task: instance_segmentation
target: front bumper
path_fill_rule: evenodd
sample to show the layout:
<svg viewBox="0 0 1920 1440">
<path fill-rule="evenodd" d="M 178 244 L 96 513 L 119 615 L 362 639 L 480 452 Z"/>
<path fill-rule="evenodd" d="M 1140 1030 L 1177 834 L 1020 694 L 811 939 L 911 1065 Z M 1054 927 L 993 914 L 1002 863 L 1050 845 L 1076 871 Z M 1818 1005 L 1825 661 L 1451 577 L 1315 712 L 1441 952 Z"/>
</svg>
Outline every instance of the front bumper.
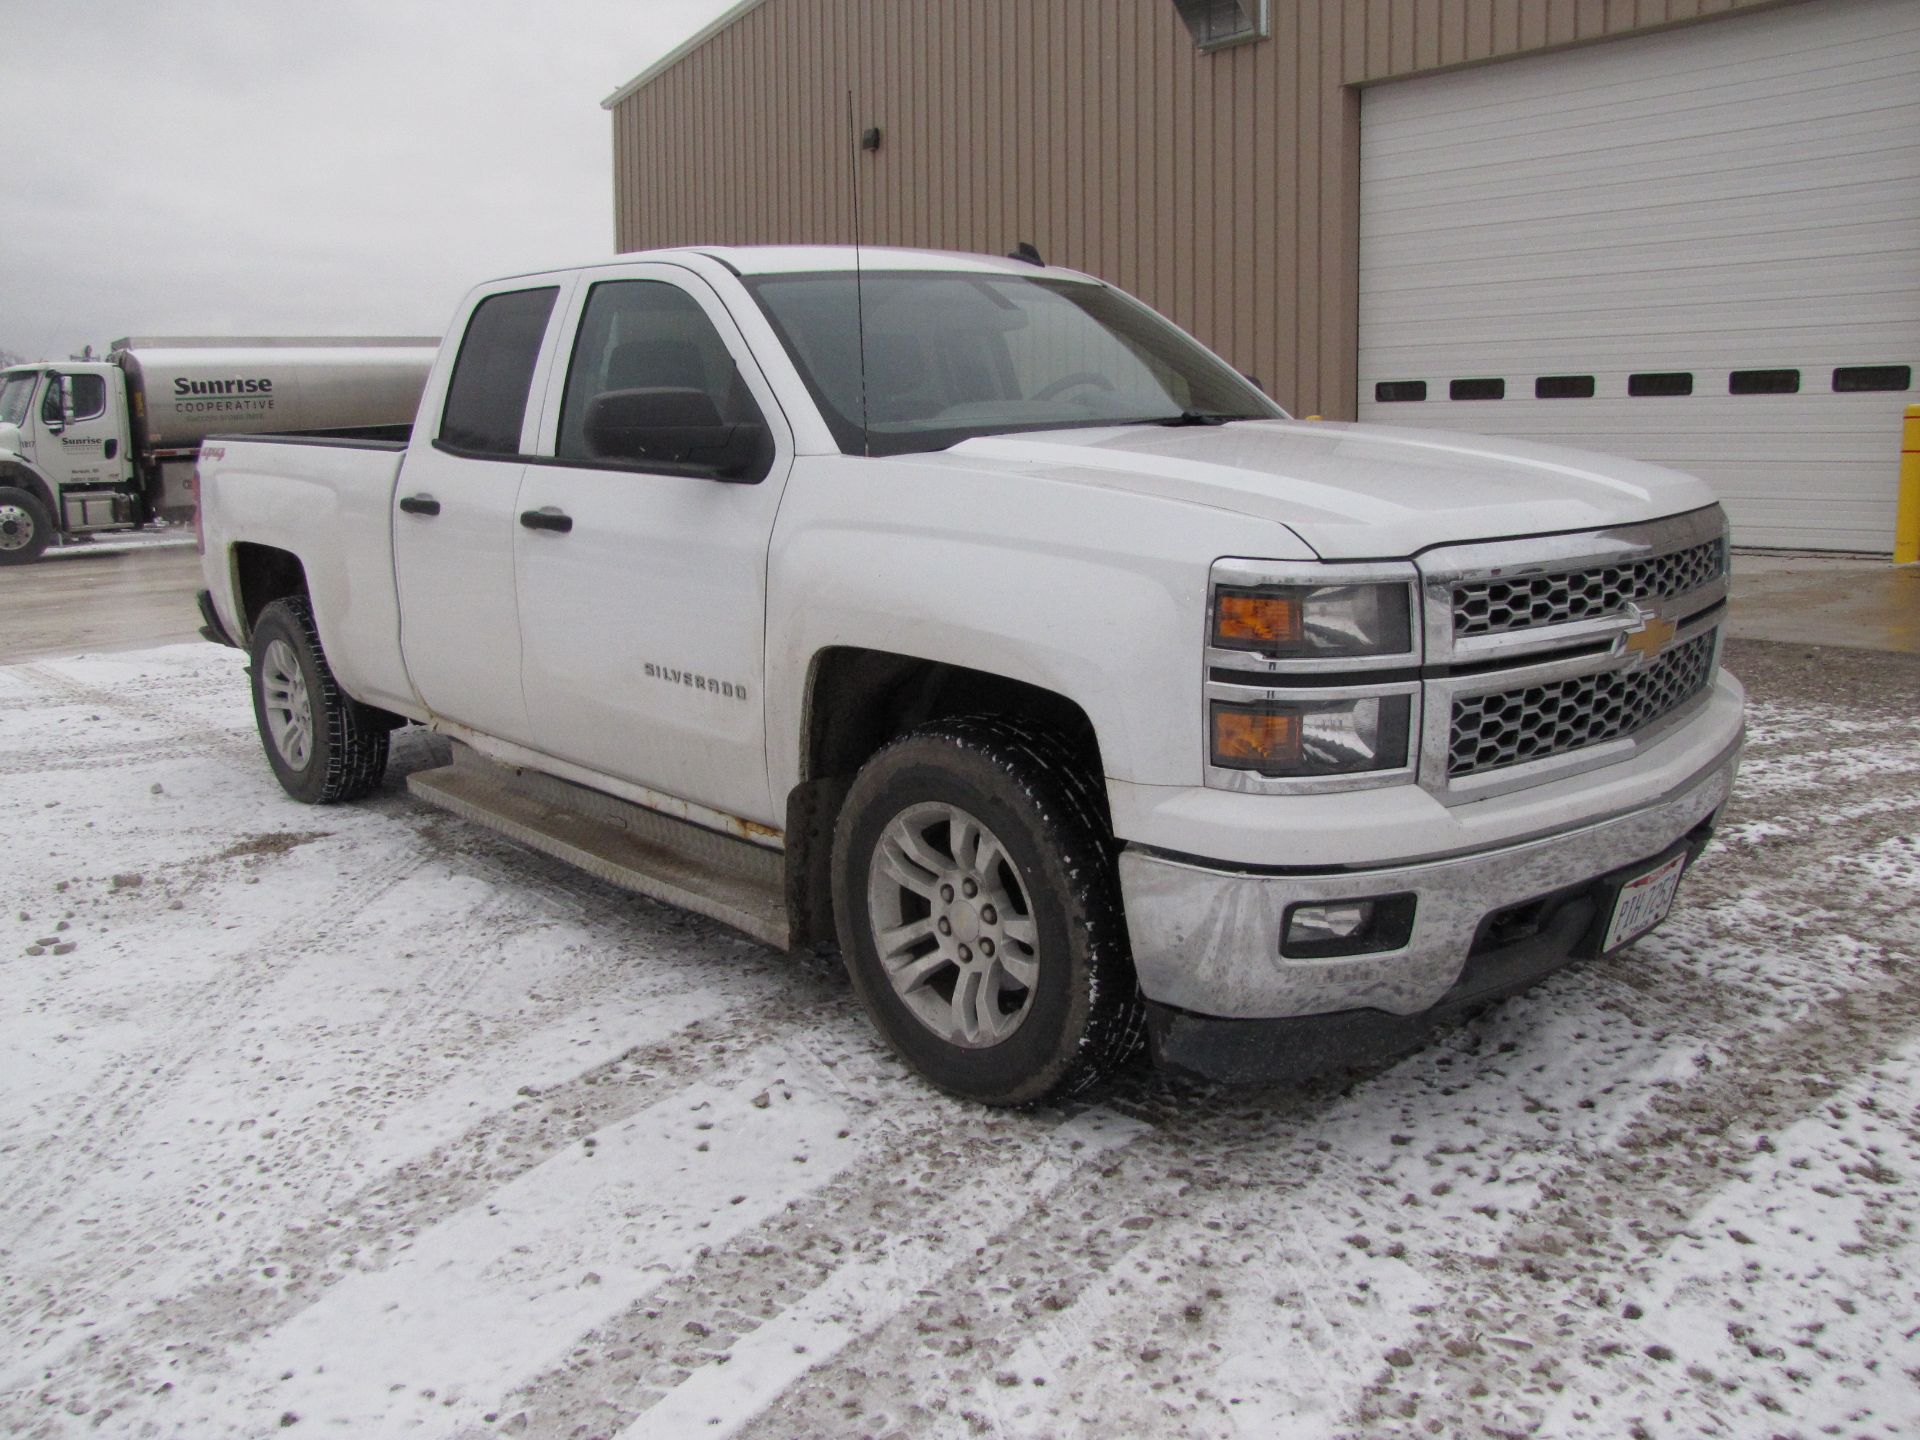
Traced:
<svg viewBox="0 0 1920 1440">
<path fill-rule="evenodd" d="M 1436 1021 L 1435 1007 L 1479 1002 L 1484 986 L 1463 997 L 1458 988 L 1473 984 L 1469 963 L 1508 950 L 1524 986 L 1590 945 L 1598 898 L 1609 877 L 1639 867 L 1683 844 L 1698 850 L 1732 787 L 1740 750 L 1739 738 L 1662 798 L 1626 813 L 1542 838 L 1416 863 L 1376 868 L 1344 867 L 1303 871 L 1224 869 L 1135 847 L 1121 853 L 1120 872 L 1139 981 L 1156 1017 L 1156 1051 L 1179 1068 L 1214 1073 L 1167 1051 L 1166 1037 L 1199 1021 L 1265 1021 L 1364 1012 L 1392 1031 L 1395 1017 L 1413 1018 L 1415 1031 Z M 1398 895 L 1417 897 L 1409 943 L 1393 951 L 1330 958 L 1294 959 L 1280 955 L 1281 924 L 1289 906 Z M 1366 1028 L 1358 1018 L 1340 1024 Z M 1515 940 L 1532 923 L 1536 932 Z"/>
<path fill-rule="evenodd" d="M 1238 1019 L 1199 1015 L 1148 1001 L 1149 1045 L 1157 1065 L 1168 1072 L 1230 1083 L 1293 1081 L 1382 1061 L 1419 1045 L 1433 1030 L 1495 1000 L 1519 993 L 1572 961 L 1598 952 L 1614 899 L 1623 883 L 1649 866 L 1643 860 L 1509 911 L 1496 911 L 1482 922 L 1457 979 L 1433 1006 L 1406 1016 L 1365 1008 L 1287 1018 Z M 1690 865 L 1711 838 L 1715 817 L 1708 817 L 1671 849 Z"/>
</svg>

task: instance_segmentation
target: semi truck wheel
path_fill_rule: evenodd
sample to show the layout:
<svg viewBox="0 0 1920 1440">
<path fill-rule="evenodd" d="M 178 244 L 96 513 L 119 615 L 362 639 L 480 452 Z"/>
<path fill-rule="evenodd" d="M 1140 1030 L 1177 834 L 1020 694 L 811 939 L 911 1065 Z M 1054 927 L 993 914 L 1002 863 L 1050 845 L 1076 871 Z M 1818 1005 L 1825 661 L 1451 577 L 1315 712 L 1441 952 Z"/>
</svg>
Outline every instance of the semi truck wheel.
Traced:
<svg viewBox="0 0 1920 1440">
<path fill-rule="evenodd" d="M 357 799 L 378 787 L 387 765 L 390 735 L 378 716 L 340 691 L 326 661 L 307 599 L 293 596 L 267 605 L 252 629 L 250 674 L 256 721 L 268 761 L 284 789 L 296 799 L 311 805 Z"/>
<path fill-rule="evenodd" d="M 0 487 L 0 564 L 26 564 L 38 559 L 53 538 L 52 521 L 47 509 L 35 495 L 23 489 L 12 487 Z"/>
<path fill-rule="evenodd" d="M 836 922 L 852 984 L 881 1034 L 908 1063 L 944 1091 L 991 1105 L 1023 1105 L 1084 1090 L 1138 1049 L 1144 1029 L 1111 850 L 1092 784 L 1050 732 L 993 717 L 940 721 L 895 740 L 872 758 L 852 785 L 836 829 L 834 860 Z"/>
</svg>

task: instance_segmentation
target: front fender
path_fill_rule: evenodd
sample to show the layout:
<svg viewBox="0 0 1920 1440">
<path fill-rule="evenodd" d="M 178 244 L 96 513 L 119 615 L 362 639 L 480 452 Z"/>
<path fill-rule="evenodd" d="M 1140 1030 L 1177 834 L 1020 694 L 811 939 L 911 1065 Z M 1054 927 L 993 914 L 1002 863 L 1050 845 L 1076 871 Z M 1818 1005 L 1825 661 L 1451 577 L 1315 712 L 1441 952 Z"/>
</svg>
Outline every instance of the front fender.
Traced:
<svg viewBox="0 0 1920 1440">
<path fill-rule="evenodd" d="M 808 677 L 815 658 L 832 647 L 851 646 L 929 659 L 1010 678 L 1067 697 L 1092 720 L 1108 776 L 1141 784 L 1193 786 L 1202 782 L 1201 696 L 1208 570 L 1221 554 L 1310 559 L 1299 540 L 1281 526 L 1149 494 L 1097 492 L 1020 472 L 838 457 L 804 457 L 796 463 L 769 557 L 768 657 L 769 761 L 777 794 L 801 779 Z"/>
<path fill-rule="evenodd" d="M 24 489 L 33 494 L 46 506 L 57 528 L 62 528 L 60 509 L 55 490 L 50 480 L 35 467 L 18 455 L 0 453 L 0 485 Z"/>
</svg>

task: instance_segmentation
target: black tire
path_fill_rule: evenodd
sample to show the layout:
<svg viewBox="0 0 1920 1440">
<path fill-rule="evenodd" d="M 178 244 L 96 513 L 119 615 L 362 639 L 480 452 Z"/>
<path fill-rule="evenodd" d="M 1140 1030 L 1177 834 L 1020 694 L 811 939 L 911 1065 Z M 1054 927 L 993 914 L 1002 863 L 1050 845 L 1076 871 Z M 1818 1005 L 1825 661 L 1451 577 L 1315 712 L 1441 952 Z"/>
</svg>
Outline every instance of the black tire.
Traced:
<svg viewBox="0 0 1920 1440">
<path fill-rule="evenodd" d="M 257 726 L 268 761 L 286 792 L 303 803 L 325 804 L 361 798 L 379 786 L 387 766 L 390 732 L 381 715 L 342 693 L 326 661 L 308 600 L 297 596 L 274 602 L 264 609 L 252 629 L 249 672 Z M 298 713 L 303 703 L 306 711 L 305 744 L 299 743 Z"/>
<path fill-rule="evenodd" d="M 25 489 L 0 486 L 0 565 L 28 564 L 34 562 L 44 553 L 54 535 L 51 517 L 46 507 L 36 495 Z"/>
<path fill-rule="evenodd" d="M 993 1106 L 1018 1106 L 1071 1095 L 1093 1085 L 1140 1048 L 1145 1018 L 1131 960 L 1112 847 L 1096 783 L 1049 730 L 995 717 L 968 717 L 932 723 L 887 745 L 866 764 L 849 791 L 836 828 L 833 865 L 836 923 L 852 984 L 882 1036 L 919 1074 L 949 1093 Z M 973 870 L 959 863 L 947 875 L 997 875 L 1011 915 L 998 916 L 981 889 L 965 911 L 939 878 L 922 902 L 899 876 L 900 836 L 916 836 L 936 858 L 958 854 L 970 819 L 1005 858 L 979 869 L 980 856 L 993 853 L 975 840 Z M 903 934 L 944 920 L 950 925 L 906 944 L 881 939 L 882 928 Z M 880 956 L 889 944 L 897 972 L 917 978 L 898 986 Z M 965 1035 L 962 1014 L 988 1017 L 973 1036 Z M 980 959 L 982 949 L 1003 967 L 986 978 L 965 978 L 996 963 Z M 920 865 L 911 871 L 917 884 L 935 871 Z M 891 908 L 925 904 L 924 916 Z M 956 937 L 973 936 L 974 953 Z"/>
</svg>

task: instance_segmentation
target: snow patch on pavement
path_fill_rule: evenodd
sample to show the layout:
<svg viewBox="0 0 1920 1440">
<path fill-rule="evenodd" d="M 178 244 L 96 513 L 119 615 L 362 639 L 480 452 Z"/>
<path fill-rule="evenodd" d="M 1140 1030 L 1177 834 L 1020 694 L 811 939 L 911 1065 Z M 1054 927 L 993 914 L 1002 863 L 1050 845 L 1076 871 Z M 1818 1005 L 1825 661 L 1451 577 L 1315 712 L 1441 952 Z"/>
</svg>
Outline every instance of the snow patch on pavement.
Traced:
<svg viewBox="0 0 1920 1440">
<path fill-rule="evenodd" d="M 702 920 L 630 897 L 411 801 L 402 775 L 440 762 L 441 741 L 402 731 L 388 787 L 363 805 L 310 810 L 284 798 L 259 754 L 239 654 L 191 646 L 0 667 L 0 799 L 12 879 L 0 928 L 0 1427 L 15 1435 L 510 1435 L 1323 1436 L 1911 1433 L 1920 1426 L 1920 1209 L 1919 730 L 1909 696 L 1849 704 L 1756 689 L 1752 743 L 1720 838 L 1686 881 L 1673 919 L 1622 956 L 1581 964 L 1376 1071 L 1273 1091 L 1208 1091 L 1131 1074 L 1088 1103 L 1014 1115 L 978 1111 L 926 1090 L 876 1040 L 831 961 L 777 955 Z M 1839 656 L 1821 685 L 1866 695 L 1874 658 Z"/>
</svg>

